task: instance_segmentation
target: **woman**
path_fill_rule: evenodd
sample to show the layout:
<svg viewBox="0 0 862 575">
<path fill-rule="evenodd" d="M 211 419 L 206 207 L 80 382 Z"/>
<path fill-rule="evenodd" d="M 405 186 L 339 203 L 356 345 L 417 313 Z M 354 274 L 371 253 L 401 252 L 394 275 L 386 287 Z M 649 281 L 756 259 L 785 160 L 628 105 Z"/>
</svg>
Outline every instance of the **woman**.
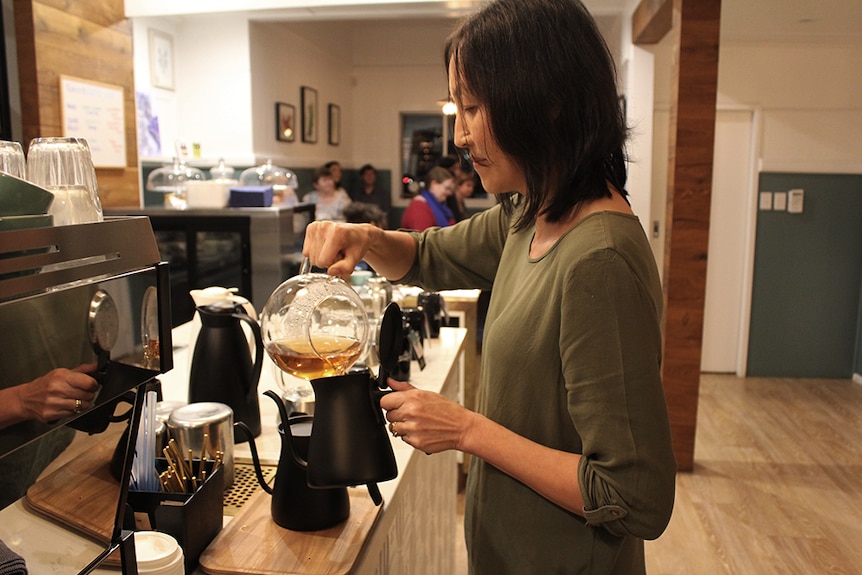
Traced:
<svg viewBox="0 0 862 575">
<path fill-rule="evenodd" d="M 316 225 L 308 227 L 304 252 L 331 274 L 346 276 L 361 257 L 387 278 L 431 290 L 493 287 L 484 331 L 482 365 L 476 412 L 406 383 L 389 380 L 394 391 L 381 399 L 392 433 L 427 454 L 453 448 L 473 455 L 468 476 L 465 533 L 471 574 L 565 573 L 644 574 L 643 540 L 659 537 L 668 523 L 673 506 L 675 470 L 667 411 L 660 378 L 662 290 L 648 241 L 627 200 L 624 149 L 627 130 L 618 104 L 613 61 L 592 19 L 579 0 L 496 0 L 465 22 L 448 38 L 445 52 L 450 91 L 457 107 L 454 144 L 468 153 L 485 189 L 502 203 L 450 227 L 411 233 L 379 230 L 370 226 Z"/>
<path fill-rule="evenodd" d="M 411 200 L 402 216 L 401 227 L 405 229 L 421 231 L 431 227 L 445 227 L 455 223 L 454 215 L 446 203 L 446 199 L 453 193 L 455 187 L 453 174 L 447 169 L 437 166 L 429 170 L 425 177 L 427 187 Z"/>
<path fill-rule="evenodd" d="M 325 166 L 330 172 L 334 181 L 334 188 L 339 192 L 343 192 L 347 195 L 347 192 L 342 184 L 343 172 L 341 164 L 337 161 L 330 161 L 323 165 Z"/>
<path fill-rule="evenodd" d="M 328 167 L 324 166 L 315 170 L 312 179 L 313 190 L 305 195 L 304 200 L 315 204 L 315 220 L 332 220 L 345 221 L 343 210 L 351 201 L 347 193 L 342 190 L 336 189 L 335 181 Z"/>
</svg>

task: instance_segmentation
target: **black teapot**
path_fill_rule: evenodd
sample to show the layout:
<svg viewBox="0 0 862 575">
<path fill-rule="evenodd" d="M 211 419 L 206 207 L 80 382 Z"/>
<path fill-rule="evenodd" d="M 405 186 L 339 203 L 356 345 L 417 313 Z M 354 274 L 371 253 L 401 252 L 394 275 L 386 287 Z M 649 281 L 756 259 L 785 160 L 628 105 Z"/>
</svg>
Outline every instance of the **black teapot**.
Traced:
<svg viewBox="0 0 862 575">
<path fill-rule="evenodd" d="M 400 308 L 394 303 L 389 304 L 381 318 L 378 346 L 380 370 L 376 379 L 367 369 L 351 370 L 366 342 L 368 322 L 361 299 L 344 281 L 322 274 L 306 273 L 286 281 L 273 292 L 261 312 L 261 325 L 265 347 L 272 360 L 285 372 L 310 380 L 315 399 L 314 428 L 309 441 L 307 458 L 296 461 L 306 468 L 308 485 L 315 488 L 331 488 L 366 484 L 375 505 L 383 501 L 376 484 L 397 477 L 397 467 L 379 400 L 387 391 L 387 375 L 395 369 L 402 340 L 402 321 Z"/>
<path fill-rule="evenodd" d="M 347 519 L 350 511 L 349 495 L 345 486 L 321 489 L 310 487 L 308 483 L 307 461 L 314 420 L 314 416 L 300 415 L 289 418 L 282 400 L 273 391 L 267 391 L 263 394 L 268 396 L 276 402 L 282 419 L 278 429 L 281 440 L 281 448 L 274 485 L 270 487 L 263 477 L 255 444 L 247 427 L 241 423 L 236 423 L 235 428 L 248 438 L 257 477 L 262 488 L 272 496 L 271 513 L 275 523 L 287 529 L 298 531 L 316 531 L 336 525 Z"/>
<path fill-rule="evenodd" d="M 255 437 L 261 433 L 260 411 L 257 390 L 263 363 L 263 344 L 259 324 L 246 313 L 241 304 L 225 301 L 196 308 L 202 324 L 196 341 L 192 358 L 189 381 L 189 403 L 206 402 L 216 402 L 226 404 L 234 411 L 234 422 L 243 422 Z M 246 334 L 242 328 L 243 323 L 250 327 L 254 338 L 254 360 L 252 361 L 250 349 Z"/>
</svg>

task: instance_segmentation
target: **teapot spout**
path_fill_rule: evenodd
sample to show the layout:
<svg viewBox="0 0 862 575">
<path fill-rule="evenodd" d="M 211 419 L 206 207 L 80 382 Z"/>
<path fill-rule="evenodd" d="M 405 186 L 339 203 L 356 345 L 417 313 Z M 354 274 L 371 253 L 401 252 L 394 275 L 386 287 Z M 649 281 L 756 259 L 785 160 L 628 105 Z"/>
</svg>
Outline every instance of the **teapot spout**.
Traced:
<svg viewBox="0 0 862 575">
<path fill-rule="evenodd" d="M 244 434 L 248 441 L 256 476 L 262 489 L 272 496 L 273 490 L 268 484 L 263 476 L 260 461 L 254 440 L 252 432 L 245 423 L 239 421 L 234 423 L 234 431 L 239 430 Z"/>
</svg>

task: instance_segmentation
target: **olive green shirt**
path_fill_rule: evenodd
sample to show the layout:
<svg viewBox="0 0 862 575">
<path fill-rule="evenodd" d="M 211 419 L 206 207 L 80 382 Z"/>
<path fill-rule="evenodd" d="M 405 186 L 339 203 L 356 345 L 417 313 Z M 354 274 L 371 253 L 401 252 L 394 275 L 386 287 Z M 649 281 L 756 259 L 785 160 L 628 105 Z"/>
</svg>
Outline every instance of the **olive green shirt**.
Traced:
<svg viewBox="0 0 862 575">
<path fill-rule="evenodd" d="M 636 216 L 606 211 L 588 216 L 571 229 L 542 258 L 529 257 L 534 228 L 512 234 L 509 219 L 498 206 L 456 225 L 415 234 L 418 244 L 416 263 L 401 283 L 416 283 L 430 290 L 467 288 L 493 289 L 485 325 L 477 411 L 528 439 L 552 448 L 582 454 L 578 480 L 585 503 L 585 519 L 561 508 L 479 458 L 473 458 L 468 478 L 465 529 L 471 574 L 549 574 L 553 573 L 644 574 L 643 539 L 658 538 L 668 523 L 673 506 L 675 470 L 669 423 L 660 375 L 662 291 L 652 252 Z"/>
</svg>

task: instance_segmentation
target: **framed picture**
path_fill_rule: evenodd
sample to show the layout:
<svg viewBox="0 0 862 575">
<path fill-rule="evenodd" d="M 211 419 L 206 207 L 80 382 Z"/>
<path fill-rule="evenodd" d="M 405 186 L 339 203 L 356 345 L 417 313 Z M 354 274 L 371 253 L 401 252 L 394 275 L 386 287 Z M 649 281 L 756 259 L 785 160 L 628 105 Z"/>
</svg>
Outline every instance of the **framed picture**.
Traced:
<svg viewBox="0 0 862 575">
<path fill-rule="evenodd" d="M 328 104 L 328 141 L 330 145 L 340 145 L 340 107 L 335 104 Z"/>
<path fill-rule="evenodd" d="M 295 141 L 296 113 L 295 106 L 281 102 L 276 102 L 275 110 L 276 118 L 276 137 L 278 141 L 291 142 Z"/>
<path fill-rule="evenodd" d="M 318 138 L 318 124 L 317 120 L 318 108 L 318 95 L 316 89 L 304 86 L 301 89 L 302 125 L 302 141 L 309 143 L 316 143 Z"/>
<path fill-rule="evenodd" d="M 169 34 L 153 29 L 149 29 L 149 49 L 151 82 L 152 86 L 168 90 L 175 90 L 174 75 L 173 40 Z"/>
</svg>

